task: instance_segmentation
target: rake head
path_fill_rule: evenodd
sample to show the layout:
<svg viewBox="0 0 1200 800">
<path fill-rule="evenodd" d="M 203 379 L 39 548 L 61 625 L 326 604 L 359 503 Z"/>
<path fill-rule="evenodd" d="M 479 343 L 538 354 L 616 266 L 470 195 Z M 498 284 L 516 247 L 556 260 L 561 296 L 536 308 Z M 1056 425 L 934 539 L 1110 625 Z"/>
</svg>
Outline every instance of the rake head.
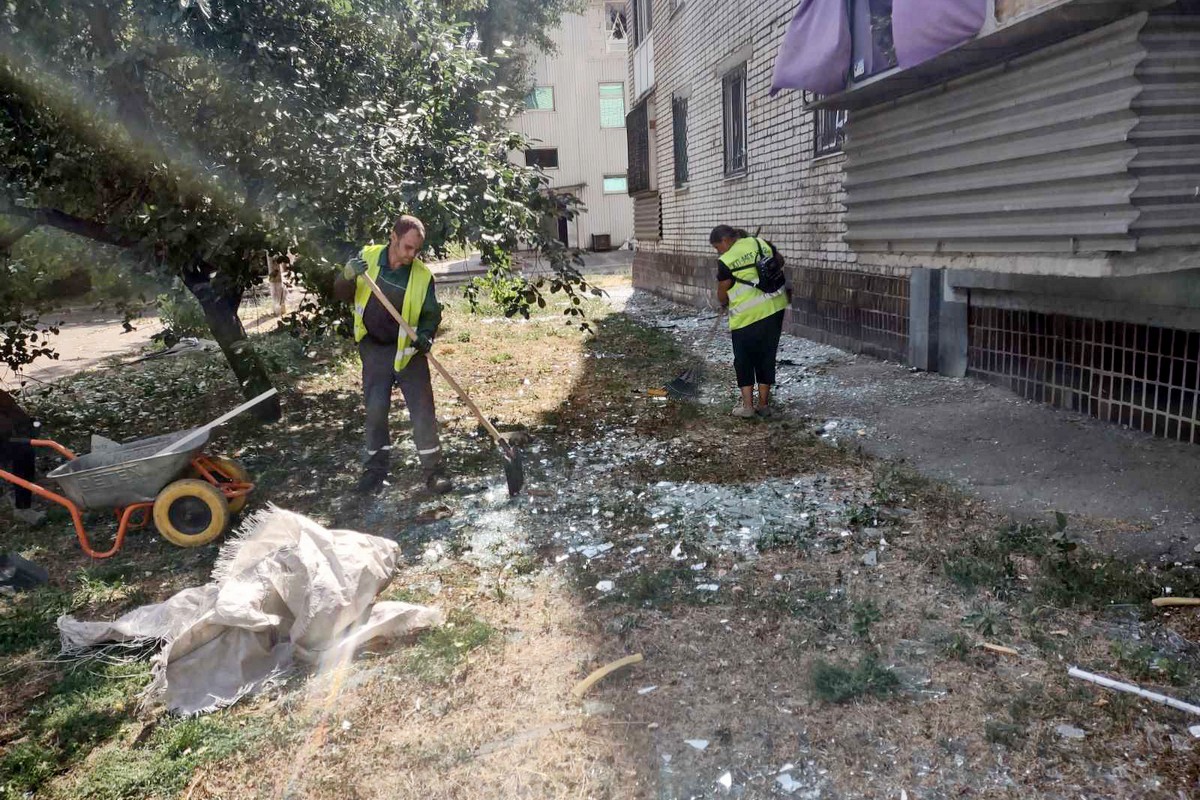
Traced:
<svg viewBox="0 0 1200 800">
<path fill-rule="evenodd" d="M 682 373 L 663 388 L 671 396 L 683 400 L 695 400 L 701 392 L 699 384 L 702 377 L 702 370 L 698 367 L 694 367 Z"/>
</svg>

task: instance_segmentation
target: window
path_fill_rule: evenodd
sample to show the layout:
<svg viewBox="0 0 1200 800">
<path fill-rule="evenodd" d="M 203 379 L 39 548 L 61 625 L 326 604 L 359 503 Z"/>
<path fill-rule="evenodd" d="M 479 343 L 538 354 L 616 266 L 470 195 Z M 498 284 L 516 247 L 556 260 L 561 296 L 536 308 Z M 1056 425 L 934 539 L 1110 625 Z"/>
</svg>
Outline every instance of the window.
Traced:
<svg viewBox="0 0 1200 800">
<path fill-rule="evenodd" d="M 539 168 L 543 170 L 549 170 L 558 169 L 559 165 L 559 157 L 557 148 L 541 148 L 525 150 L 526 166 Z"/>
<path fill-rule="evenodd" d="M 653 19 L 652 0 L 631 0 L 632 4 L 634 21 L 634 46 L 637 47 L 641 45 L 653 30 Z"/>
<path fill-rule="evenodd" d="M 747 110 L 746 101 L 747 79 L 746 65 L 744 62 L 723 77 L 723 111 L 724 171 L 726 175 L 738 174 L 747 170 Z"/>
<path fill-rule="evenodd" d="M 893 0 L 853 0 L 850 7 L 852 38 L 852 62 L 851 73 L 854 81 L 861 81 L 897 66 L 893 34 L 892 19 Z"/>
<path fill-rule="evenodd" d="M 815 126 L 814 139 L 814 156 L 821 156 L 841 152 L 845 136 L 845 128 L 848 118 L 848 111 L 840 109 L 819 109 L 814 112 L 814 122 Z"/>
<path fill-rule="evenodd" d="M 525 99 L 525 107 L 527 110 L 550 111 L 555 110 L 555 102 L 554 87 L 550 86 L 536 86 Z"/>
<path fill-rule="evenodd" d="M 845 138 L 845 129 L 848 119 L 848 111 L 839 109 L 818 109 L 813 111 L 814 125 L 814 158 L 841 152 Z M 806 91 L 803 96 L 804 103 L 809 104 L 821 99 L 821 95 Z"/>
<path fill-rule="evenodd" d="M 626 131 L 628 147 L 628 183 L 630 195 L 651 190 L 651 160 L 649 126 L 649 111 L 647 101 L 642 101 L 631 111 L 626 120 Z"/>
<path fill-rule="evenodd" d="M 672 102 L 673 145 L 674 159 L 674 172 L 675 186 L 679 188 L 684 186 L 688 180 L 688 97 L 673 97 Z"/>
<path fill-rule="evenodd" d="M 603 83 L 599 85 L 600 105 L 600 122 L 601 128 L 623 128 L 625 124 L 625 99 L 623 83 Z"/>
<path fill-rule="evenodd" d="M 604 16 L 604 28 L 606 44 L 606 49 L 610 52 L 618 51 L 625 48 L 628 37 L 629 29 L 625 11 L 626 7 L 625 2 L 606 2 Z"/>
<path fill-rule="evenodd" d="M 603 179 L 603 190 L 605 194 L 624 194 L 628 193 L 628 178 L 624 175 L 606 175 Z"/>
</svg>

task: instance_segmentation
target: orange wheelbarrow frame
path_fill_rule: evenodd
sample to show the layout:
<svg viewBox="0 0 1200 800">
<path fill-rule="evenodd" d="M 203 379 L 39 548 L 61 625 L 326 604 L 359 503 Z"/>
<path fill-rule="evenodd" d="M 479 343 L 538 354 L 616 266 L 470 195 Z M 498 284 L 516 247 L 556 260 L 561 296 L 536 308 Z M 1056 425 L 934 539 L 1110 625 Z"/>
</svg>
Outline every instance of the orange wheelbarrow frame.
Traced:
<svg viewBox="0 0 1200 800">
<path fill-rule="evenodd" d="M 19 487 L 26 489 L 42 499 L 63 507 L 70 513 L 81 548 L 90 557 L 96 559 L 110 558 L 120 551 L 127 533 L 130 529 L 143 529 L 149 524 L 154 502 L 136 503 L 114 509 L 119 522 L 118 530 L 112 547 L 105 551 L 95 550 L 85 528 L 81 508 L 69 499 L 55 492 L 25 480 L 6 470 L 0 468 L 0 478 Z M 256 484 L 239 480 L 239 476 L 232 473 L 223 465 L 204 455 L 199 455 L 190 462 L 197 478 L 205 481 L 219 489 L 228 501 L 246 496 L 254 490 Z M 32 439 L 28 442 L 32 447 L 53 450 L 71 462 L 78 456 L 67 448 L 52 440 Z"/>
</svg>

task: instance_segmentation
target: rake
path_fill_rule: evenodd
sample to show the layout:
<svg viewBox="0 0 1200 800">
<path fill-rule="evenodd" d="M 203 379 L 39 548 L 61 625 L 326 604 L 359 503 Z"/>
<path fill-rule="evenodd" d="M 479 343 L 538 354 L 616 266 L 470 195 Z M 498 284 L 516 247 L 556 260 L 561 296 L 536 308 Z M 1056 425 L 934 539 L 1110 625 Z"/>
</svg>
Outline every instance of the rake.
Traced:
<svg viewBox="0 0 1200 800">
<path fill-rule="evenodd" d="M 699 396 L 700 390 L 700 383 L 704 374 L 704 355 L 720 327 L 723 317 L 720 313 L 714 318 L 714 323 L 703 340 L 699 349 L 700 354 L 694 363 L 681 373 L 663 388 L 670 396 L 683 400 L 692 400 Z"/>
</svg>

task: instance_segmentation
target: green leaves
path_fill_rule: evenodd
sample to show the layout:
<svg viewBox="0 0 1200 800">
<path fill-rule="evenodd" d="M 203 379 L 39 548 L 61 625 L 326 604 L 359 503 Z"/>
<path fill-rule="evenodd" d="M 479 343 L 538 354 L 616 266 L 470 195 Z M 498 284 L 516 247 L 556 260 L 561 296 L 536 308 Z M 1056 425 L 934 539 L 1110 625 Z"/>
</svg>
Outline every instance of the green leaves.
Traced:
<svg viewBox="0 0 1200 800">
<path fill-rule="evenodd" d="M 176 4 L 97 5 L 90 0 L 30 0 L 0 5 L 0 54 L 0 101 L 0 195 L 23 210 L 42 208 L 65 212 L 82 221 L 78 232 L 120 239 L 140 262 L 171 278 L 216 273 L 234 296 L 262 280 L 262 252 L 301 252 L 297 273 L 319 301 L 327 302 L 329 269 L 349 246 L 382 239 L 399 213 L 418 214 L 428 225 L 427 252 L 438 257 L 452 244 L 474 244 L 500 269 L 522 241 L 542 253 L 555 269 L 553 282 L 522 285 L 512 313 L 537 303 L 542 291 L 575 293 L 586 289 L 570 255 L 540 232 L 546 217 L 571 216 L 575 211 L 546 194 L 542 175 L 509 162 L 508 153 L 524 144 L 506 128 L 516 91 L 500 88 L 497 63 L 475 44 L 484 25 L 488 36 L 536 42 L 554 22 L 564 3 L 525 3 L 514 17 L 511 4 L 409 0 L 299 0 L 238 3 L 227 0 L 181 0 Z"/>
</svg>

